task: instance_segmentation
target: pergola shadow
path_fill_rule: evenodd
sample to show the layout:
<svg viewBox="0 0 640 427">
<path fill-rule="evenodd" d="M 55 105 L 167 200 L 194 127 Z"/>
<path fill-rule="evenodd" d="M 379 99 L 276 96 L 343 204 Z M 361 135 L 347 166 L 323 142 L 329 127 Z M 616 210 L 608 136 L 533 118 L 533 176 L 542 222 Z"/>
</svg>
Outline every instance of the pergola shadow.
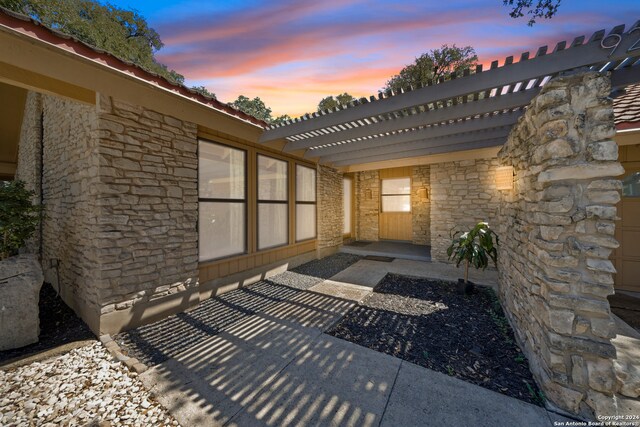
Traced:
<svg viewBox="0 0 640 427">
<path fill-rule="evenodd" d="M 377 425 L 380 421 L 400 364 L 399 360 L 384 354 L 359 350 L 355 345 L 323 334 L 323 332 L 353 306 L 353 302 L 334 297 L 307 291 L 245 319 L 209 338 L 202 340 L 174 358 L 169 359 L 142 375 L 143 381 L 183 425 L 275 425 L 322 424 Z"/>
</svg>

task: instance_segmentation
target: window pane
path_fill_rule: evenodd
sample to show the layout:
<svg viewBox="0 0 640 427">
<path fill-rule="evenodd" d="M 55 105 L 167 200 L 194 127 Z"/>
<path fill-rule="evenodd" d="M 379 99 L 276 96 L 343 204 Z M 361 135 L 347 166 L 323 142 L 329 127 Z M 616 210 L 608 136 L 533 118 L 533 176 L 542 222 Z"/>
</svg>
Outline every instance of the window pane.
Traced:
<svg viewBox="0 0 640 427">
<path fill-rule="evenodd" d="M 245 199 L 245 152 L 241 150 L 236 149 L 217 144 L 206 142 L 199 142 L 199 198 Z"/>
<path fill-rule="evenodd" d="M 310 168 L 298 165 L 296 165 L 296 201 L 305 201 L 314 202 L 316 199 L 316 171 Z"/>
<path fill-rule="evenodd" d="M 311 204 L 298 204 L 296 207 L 296 240 L 299 241 L 314 238 L 316 235 L 316 206 Z"/>
<path fill-rule="evenodd" d="M 623 188 L 622 193 L 623 197 L 640 197 L 640 171 L 630 175 L 622 180 Z"/>
<path fill-rule="evenodd" d="M 200 261 L 204 261 L 242 253 L 246 252 L 245 223 L 245 203 L 206 202 L 199 202 L 199 257 Z"/>
<path fill-rule="evenodd" d="M 288 165 L 287 162 L 271 158 L 266 156 L 258 155 L 258 200 L 277 200 L 282 201 L 287 200 L 287 169 Z"/>
<path fill-rule="evenodd" d="M 343 223 L 344 225 L 343 230 L 343 234 L 351 234 L 351 201 L 352 196 L 351 192 L 352 188 L 352 181 L 349 179 L 343 179 L 343 196 L 344 200 L 343 204 L 344 218 Z"/>
<path fill-rule="evenodd" d="M 411 188 L 410 178 L 398 178 L 396 179 L 386 179 L 382 180 L 382 194 L 410 194 Z"/>
<path fill-rule="evenodd" d="M 382 212 L 410 212 L 411 208 L 410 203 L 410 196 L 409 195 L 405 196 L 382 196 Z"/>
<path fill-rule="evenodd" d="M 258 208 L 258 249 L 263 249 L 276 246 L 283 245 L 288 243 L 288 204 L 259 203 Z"/>
</svg>

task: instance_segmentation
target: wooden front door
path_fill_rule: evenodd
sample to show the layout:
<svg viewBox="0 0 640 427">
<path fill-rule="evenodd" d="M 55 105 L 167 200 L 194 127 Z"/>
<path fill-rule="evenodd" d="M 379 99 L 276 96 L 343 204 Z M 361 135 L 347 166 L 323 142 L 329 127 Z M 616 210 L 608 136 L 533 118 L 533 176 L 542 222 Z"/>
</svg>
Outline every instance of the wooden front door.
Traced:
<svg viewBox="0 0 640 427">
<path fill-rule="evenodd" d="M 612 258 L 617 271 L 615 278 L 615 288 L 621 290 L 640 292 L 640 145 L 624 146 L 620 148 L 621 154 L 620 159 L 625 169 L 625 174 L 622 179 L 623 185 L 622 198 L 618 205 L 618 216 L 620 220 L 616 222 L 615 236 L 620 244 L 619 248 L 614 251 Z"/>
<path fill-rule="evenodd" d="M 411 189 L 411 167 L 380 170 L 381 197 L 380 204 L 379 227 L 379 238 L 386 240 L 411 241 L 412 237 Z"/>
</svg>

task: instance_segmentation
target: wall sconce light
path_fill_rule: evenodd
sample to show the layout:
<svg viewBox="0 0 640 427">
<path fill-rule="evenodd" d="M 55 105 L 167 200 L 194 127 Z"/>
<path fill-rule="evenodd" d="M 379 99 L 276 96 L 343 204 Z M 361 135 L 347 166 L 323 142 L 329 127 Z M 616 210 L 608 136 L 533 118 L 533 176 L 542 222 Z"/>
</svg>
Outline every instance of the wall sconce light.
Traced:
<svg viewBox="0 0 640 427">
<path fill-rule="evenodd" d="M 417 190 L 417 194 L 420 199 L 428 200 L 428 190 L 426 187 L 422 187 Z"/>
<path fill-rule="evenodd" d="M 365 198 L 369 200 L 373 199 L 372 198 L 372 193 L 371 189 L 366 189 L 365 192 Z"/>
<path fill-rule="evenodd" d="M 496 189 L 501 191 L 508 190 L 512 190 L 514 185 L 514 170 L 512 166 L 505 166 L 496 168 L 496 175 L 495 179 Z"/>
</svg>

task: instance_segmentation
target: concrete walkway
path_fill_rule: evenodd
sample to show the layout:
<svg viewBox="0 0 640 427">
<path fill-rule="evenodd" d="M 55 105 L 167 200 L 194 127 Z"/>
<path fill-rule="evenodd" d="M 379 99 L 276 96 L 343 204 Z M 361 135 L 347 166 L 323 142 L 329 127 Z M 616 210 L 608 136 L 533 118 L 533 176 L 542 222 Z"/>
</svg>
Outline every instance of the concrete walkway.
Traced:
<svg viewBox="0 0 640 427">
<path fill-rule="evenodd" d="M 364 286 L 373 289 L 387 273 L 391 273 L 412 276 L 429 278 L 452 281 L 454 282 L 463 277 L 464 272 L 462 266 L 456 269 L 455 265 L 433 262 L 423 262 L 401 259 L 396 259 L 391 263 L 366 260 L 361 260 L 331 278 L 333 281 Z M 498 285 L 498 275 L 497 270 L 489 268 L 483 271 L 481 270 L 470 269 L 469 274 L 469 279 L 475 283 L 494 287 L 496 290 Z"/>
<path fill-rule="evenodd" d="M 353 254 L 363 256 L 372 255 L 419 261 L 431 261 L 430 250 L 430 246 L 422 245 L 417 245 L 405 242 L 391 241 L 378 241 L 376 242 L 354 242 L 350 244 L 345 244 L 340 248 L 340 252 Z"/>
<path fill-rule="evenodd" d="M 173 358 L 145 372 L 141 378 L 183 426 L 235 426 L 303 426 L 307 425 L 354 426 L 470 425 L 479 426 L 552 426 L 551 416 L 544 409 L 360 346 L 335 338 L 324 333 L 358 301 L 370 292 L 371 287 L 341 283 L 340 277 L 335 277 L 246 319 L 219 334 L 205 339 Z M 360 274 L 363 268 L 359 262 L 338 275 L 343 278 Z"/>
</svg>

